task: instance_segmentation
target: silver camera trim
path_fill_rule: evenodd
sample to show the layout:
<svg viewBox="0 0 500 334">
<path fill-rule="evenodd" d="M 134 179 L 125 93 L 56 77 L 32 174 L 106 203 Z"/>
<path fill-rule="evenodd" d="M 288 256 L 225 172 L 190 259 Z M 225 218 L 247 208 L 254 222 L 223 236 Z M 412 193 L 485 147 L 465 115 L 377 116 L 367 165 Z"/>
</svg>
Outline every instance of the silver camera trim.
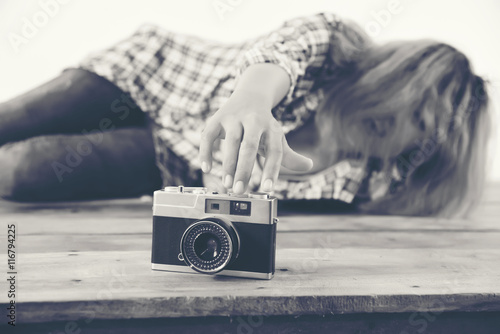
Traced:
<svg viewBox="0 0 500 334">
<path fill-rule="evenodd" d="M 169 190 L 158 190 L 154 192 L 153 215 L 156 216 L 180 217 L 198 220 L 208 217 L 206 216 L 220 217 L 230 221 L 236 220 L 240 222 L 259 224 L 275 224 L 274 220 L 277 216 L 277 199 L 274 197 L 264 198 L 254 198 L 246 196 L 238 196 L 206 192 L 205 188 L 182 188 L 182 192 L 174 192 L 173 189 L 179 187 L 169 187 Z M 238 215 L 205 213 L 205 203 L 206 199 L 232 201 L 245 201 L 251 203 L 252 211 L 250 216 Z"/>
<path fill-rule="evenodd" d="M 243 271 L 225 270 L 220 271 L 216 274 L 222 276 L 227 276 L 244 278 L 263 279 L 268 280 L 274 277 L 274 273 L 262 273 Z M 197 272 L 187 266 L 173 265 L 162 264 L 152 263 L 152 269 L 155 270 L 174 272 L 193 274 L 196 274 Z"/>
</svg>

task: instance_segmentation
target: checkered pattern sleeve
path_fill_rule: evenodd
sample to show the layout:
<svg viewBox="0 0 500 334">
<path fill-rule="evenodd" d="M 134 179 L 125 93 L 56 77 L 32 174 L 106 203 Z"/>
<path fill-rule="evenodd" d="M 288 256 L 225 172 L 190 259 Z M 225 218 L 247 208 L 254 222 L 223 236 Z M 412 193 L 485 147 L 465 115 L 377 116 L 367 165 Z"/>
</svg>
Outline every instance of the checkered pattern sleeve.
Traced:
<svg viewBox="0 0 500 334">
<path fill-rule="evenodd" d="M 331 31 L 337 24 L 337 18 L 332 14 L 323 13 L 311 16 L 295 18 L 284 23 L 280 28 L 261 38 L 256 40 L 237 62 L 237 78 L 251 65 L 259 63 L 271 63 L 279 65 L 288 73 L 291 83 L 288 93 L 273 112 L 278 120 L 282 121 L 286 106 L 307 94 L 310 90 L 316 78 L 308 73 L 309 68 L 321 68 L 328 56 Z M 295 115 L 294 119 L 303 119 L 305 115 Z M 312 111 L 304 108 L 297 111 L 303 113 Z M 287 108 L 291 112 L 298 112 L 292 108 Z"/>
</svg>

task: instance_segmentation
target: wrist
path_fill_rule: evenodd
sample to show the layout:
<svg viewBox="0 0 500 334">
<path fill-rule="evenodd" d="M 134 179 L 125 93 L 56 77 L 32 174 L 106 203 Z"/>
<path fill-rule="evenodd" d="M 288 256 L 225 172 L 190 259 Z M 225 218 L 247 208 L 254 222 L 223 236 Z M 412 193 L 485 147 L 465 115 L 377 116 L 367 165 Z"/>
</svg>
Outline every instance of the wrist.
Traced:
<svg viewBox="0 0 500 334">
<path fill-rule="evenodd" d="M 235 90 L 233 94 L 242 94 L 254 97 L 254 102 L 257 102 L 261 105 L 271 109 L 274 107 L 285 97 L 291 86 L 291 81 L 286 71 L 281 66 L 270 63 L 261 63 L 257 64 L 254 64 L 245 69 L 244 71 L 238 79 Z"/>
<path fill-rule="evenodd" d="M 230 100 L 235 101 L 244 107 L 251 107 L 254 109 L 268 110 L 269 111 L 273 108 L 274 100 L 272 95 L 268 93 L 257 90 L 243 88 L 241 89 L 237 89 L 231 94 Z"/>
</svg>

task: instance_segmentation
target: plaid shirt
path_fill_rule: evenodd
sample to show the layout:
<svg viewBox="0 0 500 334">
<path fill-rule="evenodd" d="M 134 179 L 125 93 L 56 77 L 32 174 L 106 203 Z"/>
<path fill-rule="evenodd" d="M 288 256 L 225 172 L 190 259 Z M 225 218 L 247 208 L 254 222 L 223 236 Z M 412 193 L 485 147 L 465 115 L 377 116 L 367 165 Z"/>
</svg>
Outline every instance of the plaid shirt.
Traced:
<svg viewBox="0 0 500 334">
<path fill-rule="evenodd" d="M 129 38 L 108 49 L 92 54 L 81 63 L 80 67 L 108 79 L 130 95 L 141 109 L 149 114 L 154 123 L 153 132 L 158 166 L 163 173 L 165 185 L 180 184 L 189 185 L 200 178 L 200 167 L 197 159 L 201 133 L 207 119 L 223 106 L 233 91 L 238 78 L 248 66 L 258 63 L 274 63 L 285 69 L 291 79 L 291 86 L 286 96 L 272 111 L 286 133 L 301 126 L 317 109 L 323 94 L 322 89 L 312 89 L 315 82 L 331 74 L 336 68 L 328 54 L 332 30 L 338 30 L 341 23 L 335 15 L 326 13 L 311 16 L 295 18 L 269 34 L 238 44 L 224 44 L 163 30 L 155 26 L 145 25 Z M 351 203 L 365 175 L 364 168 L 346 160 L 338 165 L 312 176 L 300 179 L 279 179 L 274 195 L 281 199 L 322 198 L 335 198 Z M 214 153 L 214 161 L 212 173 L 219 181 L 222 177 L 222 153 L 217 149 Z M 256 188 L 258 184 L 257 177 L 253 177 L 251 187 Z M 253 174 L 259 175 L 260 169 L 257 163 Z"/>
</svg>

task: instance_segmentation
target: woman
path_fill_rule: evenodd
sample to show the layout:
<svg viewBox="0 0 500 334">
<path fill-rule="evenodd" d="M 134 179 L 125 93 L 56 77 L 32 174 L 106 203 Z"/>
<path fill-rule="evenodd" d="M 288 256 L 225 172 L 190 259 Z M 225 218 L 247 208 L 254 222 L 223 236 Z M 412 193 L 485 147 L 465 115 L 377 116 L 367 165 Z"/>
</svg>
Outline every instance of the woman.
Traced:
<svg viewBox="0 0 500 334">
<path fill-rule="evenodd" d="M 0 106 L 0 154 L 4 165 L 0 174 L 1 196 L 19 200 L 55 200 L 137 195 L 149 192 L 163 185 L 204 185 L 215 190 L 239 193 L 260 188 L 282 199 L 334 199 L 353 204 L 360 212 L 414 215 L 449 215 L 469 206 L 478 198 L 482 185 L 485 143 L 488 137 L 487 99 L 483 80 L 474 74 L 466 57 L 448 45 L 432 41 L 415 41 L 374 45 L 356 24 L 339 20 L 334 14 L 321 14 L 293 19 L 269 34 L 243 43 L 227 45 L 164 31 L 154 26 L 145 26 L 128 39 L 83 61 L 79 68 L 65 71 L 59 78 Z"/>
</svg>

